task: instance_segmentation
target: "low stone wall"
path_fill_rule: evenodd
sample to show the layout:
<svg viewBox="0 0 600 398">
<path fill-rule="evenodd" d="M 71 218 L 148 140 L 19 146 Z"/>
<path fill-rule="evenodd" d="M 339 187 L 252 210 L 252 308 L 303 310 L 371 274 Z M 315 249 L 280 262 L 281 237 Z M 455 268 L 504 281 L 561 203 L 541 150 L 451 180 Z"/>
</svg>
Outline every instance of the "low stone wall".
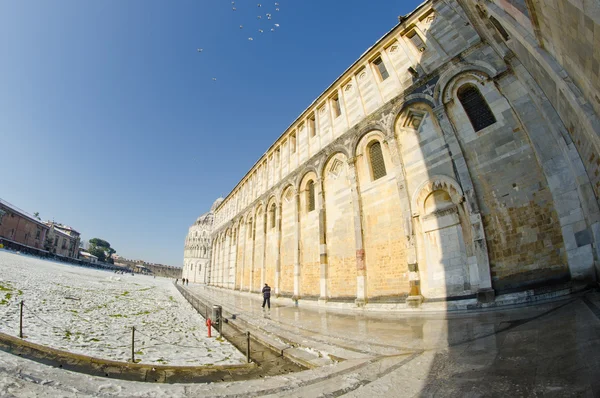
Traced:
<svg viewBox="0 0 600 398">
<path fill-rule="evenodd" d="M 0 333 L 0 350 L 48 365 L 90 375 L 136 381 L 167 383 L 183 383 L 229 381 L 247 379 L 255 372 L 257 367 L 255 363 L 223 366 L 172 366 L 145 364 L 138 364 L 114 361 L 91 357 L 59 350 L 34 343 L 8 335 Z"/>
</svg>

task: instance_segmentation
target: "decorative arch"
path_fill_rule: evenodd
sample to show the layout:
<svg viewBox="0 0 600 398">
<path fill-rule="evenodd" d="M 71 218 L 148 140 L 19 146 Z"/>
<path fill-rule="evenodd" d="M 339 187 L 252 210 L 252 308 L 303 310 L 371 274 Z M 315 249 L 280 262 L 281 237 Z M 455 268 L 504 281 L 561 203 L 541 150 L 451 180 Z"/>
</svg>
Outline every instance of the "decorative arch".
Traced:
<svg viewBox="0 0 600 398">
<path fill-rule="evenodd" d="M 366 136 L 370 136 L 376 134 L 382 142 L 385 141 L 388 135 L 384 131 L 389 129 L 384 128 L 379 124 L 376 126 L 369 126 L 369 128 L 362 129 L 360 133 L 354 137 L 350 145 L 351 150 L 349 154 L 350 159 L 354 157 L 359 156 L 360 152 L 359 149 L 362 142 Z"/>
<path fill-rule="evenodd" d="M 342 146 L 337 146 L 332 148 L 331 152 L 324 156 L 321 161 L 319 165 L 317 176 L 322 179 L 324 178 L 327 166 L 332 159 L 340 154 L 342 154 L 347 159 L 349 159 L 351 151 L 346 148 Z"/>
<path fill-rule="evenodd" d="M 298 175 L 296 178 L 295 184 L 296 192 L 300 192 L 302 189 L 304 182 L 305 184 L 305 179 L 308 174 L 312 173 L 316 176 L 318 176 L 318 166 L 314 165 L 306 165 L 308 166 L 302 168 L 303 173 Z"/>
<path fill-rule="evenodd" d="M 439 88 L 440 92 L 435 103 L 439 105 L 451 103 L 455 97 L 456 99 L 456 92 L 461 85 L 468 82 L 478 85 L 483 85 L 487 80 L 488 82 L 493 74 L 488 73 L 489 71 L 482 68 L 476 68 L 472 66 L 448 75 L 445 82 L 441 86 L 442 77 L 436 87 L 436 92 Z"/>
<path fill-rule="evenodd" d="M 453 203 L 458 205 L 463 202 L 464 198 L 462 189 L 456 180 L 447 176 L 439 175 L 432 177 L 420 185 L 413 195 L 411 202 L 411 208 L 414 216 L 425 215 L 425 201 L 434 191 L 441 190 L 445 190 L 450 196 Z"/>
<path fill-rule="evenodd" d="M 405 104 L 397 115 L 394 124 L 394 128 L 396 136 L 400 145 L 402 144 L 402 134 L 408 132 L 419 132 L 426 119 L 431 121 L 437 134 L 441 137 L 443 136 L 443 132 L 435 115 L 433 110 L 432 103 L 428 101 L 413 101 Z"/>
<path fill-rule="evenodd" d="M 296 194 L 296 184 L 290 182 L 282 187 L 278 194 L 278 203 L 283 205 L 283 201 L 286 200 L 286 196 L 288 196 L 291 189 L 292 194 Z"/>
<path fill-rule="evenodd" d="M 363 177 L 372 182 L 388 175 L 391 169 L 392 164 L 386 139 L 382 132 L 378 131 L 371 131 L 361 137 L 356 148 L 356 155 L 357 161 L 362 163 L 359 168 Z"/>
<path fill-rule="evenodd" d="M 307 205 L 302 208 L 300 210 L 301 213 L 306 213 L 311 211 L 316 210 L 316 185 L 318 180 L 319 182 L 318 176 L 315 171 L 310 171 L 305 173 L 301 179 L 298 191 L 301 194 L 306 195 L 305 199 L 300 201 L 300 205 L 301 207 L 303 202 Z"/>
<path fill-rule="evenodd" d="M 356 141 L 353 146 L 352 157 L 357 157 L 365 154 L 366 144 L 370 142 L 375 139 L 379 140 L 381 143 L 385 143 L 386 138 L 385 134 L 379 130 L 369 130 L 358 136 Z"/>
<path fill-rule="evenodd" d="M 501 71 L 495 68 L 491 65 L 482 61 L 474 61 L 471 63 L 459 63 L 442 74 L 437 83 L 433 94 L 434 102 L 436 106 L 447 103 L 447 98 L 446 94 L 448 91 L 448 87 L 456 77 L 467 73 L 478 74 L 486 80 L 499 74 Z"/>
</svg>

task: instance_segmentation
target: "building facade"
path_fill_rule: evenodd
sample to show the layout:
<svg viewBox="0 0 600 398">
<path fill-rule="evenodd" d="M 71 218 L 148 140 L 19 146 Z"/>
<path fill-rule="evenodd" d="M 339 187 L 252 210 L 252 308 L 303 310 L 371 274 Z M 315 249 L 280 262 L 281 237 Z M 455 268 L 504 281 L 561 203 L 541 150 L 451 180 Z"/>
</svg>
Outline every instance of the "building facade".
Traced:
<svg viewBox="0 0 600 398">
<path fill-rule="evenodd" d="M 310 105 L 274 143 L 224 200 L 213 206 L 210 237 L 209 266 L 201 281 L 224 288 L 258 292 L 266 281 L 278 296 L 325 301 L 421 303 L 424 299 L 434 301 L 476 297 L 487 302 L 499 294 L 535 288 L 596 281 L 599 269 L 600 213 L 598 199 L 600 192 L 600 14 L 576 1 L 544 2 L 529 0 L 430 0 L 422 4 L 375 44 Z M 186 262 L 194 261 L 200 243 L 186 239 Z"/>
<path fill-rule="evenodd" d="M 184 252 L 184 263 L 182 273 L 182 278 L 186 278 L 193 283 L 207 283 L 208 279 L 208 274 L 211 252 L 211 236 L 214 219 L 214 211 L 219 206 L 223 199 L 219 198 L 212 206 L 210 211 L 200 216 L 190 228 L 186 237 Z"/>
<path fill-rule="evenodd" d="M 53 253 L 65 257 L 77 259 L 79 254 L 80 237 L 80 233 L 73 229 L 73 228 L 52 222 L 48 222 L 46 223 L 49 228 L 44 248 Z"/>
<path fill-rule="evenodd" d="M 13 205 L 0 199 L 0 237 L 31 247 L 38 249 L 43 249 L 49 227 L 36 218 Z"/>
</svg>

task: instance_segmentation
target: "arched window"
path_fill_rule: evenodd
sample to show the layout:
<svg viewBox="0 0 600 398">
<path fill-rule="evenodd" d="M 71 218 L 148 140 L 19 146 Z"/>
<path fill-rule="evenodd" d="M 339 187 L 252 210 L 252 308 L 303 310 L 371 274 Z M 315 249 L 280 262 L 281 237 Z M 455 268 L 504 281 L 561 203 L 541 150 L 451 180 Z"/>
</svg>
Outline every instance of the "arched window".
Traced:
<svg viewBox="0 0 600 398">
<path fill-rule="evenodd" d="M 373 181 L 374 181 L 387 175 L 386 167 L 382 151 L 380 142 L 376 141 L 369 146 L 369 159 L 372 172 Z"/>
<path fill-rule="evenodd" d="M 276 207 L 274 203 L 273 203 L 270 208 L 270 226 L 271 228 L 275 228 L 276 222 Z"/>
<path fill-rule="evenodd" d="M 457 96 L 469 118 L 475 131 L 479 131 L 495 123 L 496 121 L 495 117 L 479 90 L 473 85 L 469 84 L 461 87 L 458 91 Z"/>
<path fill-rule="evenodd" d="M 314 180 L 313 182 L 312 180 L 308 182 L 307 187 L 307 211 L 309 212 L 315 210 L 315 197 Z"/>
</svg>

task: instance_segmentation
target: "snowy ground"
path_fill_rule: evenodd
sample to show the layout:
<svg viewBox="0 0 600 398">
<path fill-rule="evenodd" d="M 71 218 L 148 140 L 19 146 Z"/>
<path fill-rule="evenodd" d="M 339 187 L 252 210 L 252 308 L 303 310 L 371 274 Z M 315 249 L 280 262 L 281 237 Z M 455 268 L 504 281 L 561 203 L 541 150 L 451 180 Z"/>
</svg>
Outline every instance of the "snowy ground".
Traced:
<svg viewBox="0 0 600 398">
<path fill-rule="evenodd" d="M 131 330 L 134 325 L 136 329 L 136 359 L 140 359 L 142 363 L 151 363 L 177 365 L 223 365 L 244 363 L 244 356 L 227 342 L 205 337 L 207 333 L 203 318 L 183 299 L 169 279 L 137 275 L 120 275 L 107 271 L 90 269 L 48 261 L 0 250 L 0 332 L 18 337 L 19 329 L 19 301 L 24 300 L 24 333 L 26 340 L 68 351 L 106 359 L 125 361 L 131 357 Z"/>
</svg>

